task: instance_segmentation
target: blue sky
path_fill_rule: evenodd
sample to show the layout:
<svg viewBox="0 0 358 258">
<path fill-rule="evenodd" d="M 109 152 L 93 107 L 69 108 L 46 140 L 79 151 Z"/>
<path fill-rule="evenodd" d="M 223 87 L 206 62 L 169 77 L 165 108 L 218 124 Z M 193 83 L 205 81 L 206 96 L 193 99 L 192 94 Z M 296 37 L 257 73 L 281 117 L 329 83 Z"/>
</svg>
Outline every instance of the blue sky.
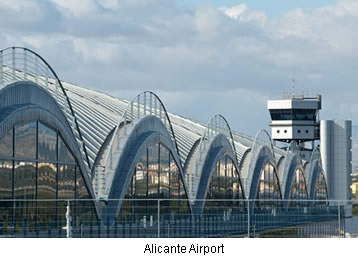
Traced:
<svg viewBox="0 0 358 258">
<path fill-rule="evenodd" d="M 219 8 L 222 7 L 229 7 L 241 4 L 246 3 L 250 9 L 262 10 L 266 12 L 268 16 L 273 17 L 278 17 L 290 10 L 296 8 L 316 8 L 336 3 L 336 0 L 250 0 L 246 1 L 234 0 L 176 0 L 179 6 L 187 6 L 194 7 L 200 5 L 211 5 Z"/>
<path fill-rule="evenodd" d="M 354 124 L 358 124 L 358 103 L 356 95 L 358 82 L 358 0 L 298 0 L 285 0 L 211 1 L 179 0 L 181 4 L 167 0 L 38 0 L 0 0 L 0 49 L 12 46 L 24 46 L 36 51 L 49 62 L 61 79 L 116 96 L 131 99 L 143 90 L 151 90 L 159 95 L 169 111 L 205 122 L 218 113 L 225 116 L 234 130 L 253 135 L 262 128 L 268 129 L 269 115 L 265 107 L 268 99 L 281 98 L 284 92 L 290 91 L 292 78 L 296 78 L 296 91 L 312 95 L 320 92 L 323 96 L 322 119 L 352 119 Z"/>
</svg>

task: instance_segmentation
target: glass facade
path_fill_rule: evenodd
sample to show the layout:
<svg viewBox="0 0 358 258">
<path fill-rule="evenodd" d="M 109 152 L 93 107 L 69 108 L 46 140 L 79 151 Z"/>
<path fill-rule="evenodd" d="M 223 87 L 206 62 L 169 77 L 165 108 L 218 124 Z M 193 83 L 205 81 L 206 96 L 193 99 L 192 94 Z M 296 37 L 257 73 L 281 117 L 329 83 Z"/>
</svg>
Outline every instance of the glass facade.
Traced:
<svg viewBox="0 0 358 258">
<path fill-rule="evenodd" d="M 13 130 L 11 130 L 1 139 L 0 144 L 0 157 L 12 157 L 13 155 Z"/>
<path fill-rule="evenodd" d="M 72 216 L 75 220 L 75 223 L 87 219 L 81 212 L 75 213 L 79 210 L 85 210 L 84 214 L 95 216 L 94 207 L 93 202 L 87 199 L 91 199 L 75 159 L 58 132 L 38 121 L 34 121 L 27 123 L 18 124 L 5 135 L 0 141 L 0 222 L 3 226 L 3 232 L 9 232 L 11 227 L 15 232 L 20 232 L 25 230 L 28 232 L 45 230 L 48 226 L 55 227 L 64 226 L 67 201 L 60 200 L 69 199 L 86 199 L 87 203 L 83 201 L 76 205 L 72 204 L 75 211 Z"/>
<path fill-rule="evenodd" d="M 0 179 L 1 177 L 0 184 L 0 221 L 2 222 L 3 232 L 8 234 L 10 232 L 10 228 L 12 224 L 13 208 L 13 202 L 8 200 L 13 198 L 12 181 L 13 183 L 13 161 L 7 160 L 0 160 Z"/>
<path fill-rule="evenodd" d="M 314 188 L 314 195 L 313 199 L 316 200 L 322 200 L 322 202 L 318 202 L 317 205 L 322 206 L 328 205 L 329 204 L 325 201 L 328 199 L 327 187 L 325 177 L 322 171 L 320 171 L 316 182 Z"/>
<path fill-rule="evenodd" d="M 290 191 L 289 196 L 290 202 L 290 206 L 306 206 L 306 202 L 300 201 L 303 200 L 307 200 L 308 198 L 308 193 L 307 191 L 305 179 L 302 169 L 298 168 L 297 168 L 292 178 Z"/>
<path fill-rule="evenodd" d="M 37 143 L 37 122 L 29 122 L 31 123 L 22 124 L 15 127 L 15 135 L 14 139 L 15 145 L 15 157 L 19 158 L 23 158 L 36 159 Z"/>
<path fill-rule="evenodd" d="M 227 210 L 233 211 L 244 210 L 246 204 L 243 190 L 238 170 L 235 165 L 234 161 L 227 155 L 223 155 L 217 162 L 212 174 L 209 184 L 207 192 L 205 205 L 204 210 L 205 213 L 212 212 Z M 218 201 L 224 199 L 228 201 Z"/>
<path fill-rule="evenodd" d="M 277 110 L 273 109 L 274 110 L 270 110 L 270 113 L 272 120 L 305 120 L 316 121 L 316 110 L 312 109 L 281 109 Z"/>
<path fill-rule="evenodd" d="M 160 206 L 160 211 L 162 215 L 169 214 L 186 214 L 190 213 L 188 204 L 187 197 L 183 184 L 183 178 L 182 178 L 177 165 L 170 150 L 160 143 L 156 143 L 148 146 L 138 162 L 125 194 L 125 199 L 122 203 L 120 215 L 118 217 L 118 222 L 122 219 L 126 219 L 126 216 L 156 215 L 158 211 L 158 204 L 157 199 L 161 199 Z"/>
<path fill-rule="evenodd" d="M 255 202 L 255 206 L 259 208 L 269 208 L 274 207 L 281 206 L 281 202 L 275 200 L 281 200 L 281 193 L 278 179 L 275 168 L 271 163 L 266 163 L 261 171 L 259 179 L 258 188 L 256 196 L 257 201 Z"/>
</svg>

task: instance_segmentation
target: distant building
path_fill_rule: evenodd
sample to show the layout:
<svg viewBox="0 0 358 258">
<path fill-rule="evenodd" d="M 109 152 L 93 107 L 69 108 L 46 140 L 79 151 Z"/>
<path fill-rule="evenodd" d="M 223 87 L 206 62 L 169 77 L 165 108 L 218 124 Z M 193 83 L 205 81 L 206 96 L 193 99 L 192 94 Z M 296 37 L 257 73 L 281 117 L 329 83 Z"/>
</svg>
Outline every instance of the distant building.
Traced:
<svg viewBox="0 0 358 258">
<path fill-rule="evenodd" d="M 353 199 L 357 200 L 358 198 L 358 176 L 356 176 L 352 178 L 351 190 L 352 194 L 352 199 Z"/>
</svg>

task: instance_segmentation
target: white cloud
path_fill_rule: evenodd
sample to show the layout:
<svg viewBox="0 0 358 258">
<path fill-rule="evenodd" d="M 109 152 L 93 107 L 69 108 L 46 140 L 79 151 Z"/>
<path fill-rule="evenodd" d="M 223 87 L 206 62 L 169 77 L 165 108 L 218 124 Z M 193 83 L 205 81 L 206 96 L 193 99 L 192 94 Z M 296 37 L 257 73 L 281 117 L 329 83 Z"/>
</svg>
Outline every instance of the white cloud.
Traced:
<svg viewBox="0 0 358 258">
<path fill-rule="evenodd" d="M 12 1 L 4 0 L 0 0 L 0 4 L 1 8 L 5 9 L 9 9 L 14 11 L 19 12 L 24 9 L 31 10 L 37 9 L 37 7 L 36 3 L 31 1 L 25 0 L 10 0 Z"/>
<path fill-rule="evenodd" d="M 87 40 L 76 38 L 72 38 L 73 42 L 74 52 L 78 53 L 84 60 L 86 62 L 97 62 L 100 64 L 107 64 L 111 63 L 118 58 L 119 58 L 118 53 L 118 44 L 110 43 L 102 41 L 91 40 Z"/>
<path fill-rule="evenodd" d="M 118 0 L 97 0 L 97 3 L 103 7 L 108 9 L 117 10 L 120 8 L 120 1 Z"/>
<path fill-rule="evenodd" d="M 198 119 L 202 116 L 208 118 L 214 113 L 220 113 L 231 108 L 230 119 L 235 128 L 252 122 L 252 127 L 260 128 L 266 119 L 264 96 L 277 97 L 290 88 L 290 81 L 294 76 L 298 83 L 313 92 L 318 90 L 327 97 L 325 103 L 354 103 L 355 99 L 351 93 L 356 91 L 358 63 L 358 2 L 353 0 L 340 0 L 336 4 L 314 9 L 295 9 L 276 19 L 270 19 L 264 12 L 250 9 L 250 2 L 229 8 L 219 9 L 208 6 L 200 6 L 192 9 L 176 7 L 175 1 L 161 0 L 104 0 L 86 0 L 82 1 L 54 0 L 41 5 L 34 1 L 0 1 L 1 14 L 0 19 L 0 47 L 4 48 L 10 45 L 24 45 L 34 49 L 47 59 L 63 79 L 108 92 L 139 92 L 143 90 L 151 90 L 164 94 L 163 101 L 169 100 L 171 111 L 184 114 Z M 251 119 L 252 114 L 244 115 L 248 109 L 259 113 Z M 202 106 L 211 107 L 200 110 L 195 104 L 197 100 Z M 326 108 L 339 114 L 343 111 Z M 341 95 L 335 94 L 338 86 Z M 189 95 L 192 99 L 182 100 Z M 236 102 L 234 96 L 240 96 Z"/>
<path fill-rule="evenodd" d="M 266 14 L 262 11 L 253 10 L 249 10 L 247 4 L 242 4 L 228 8 L 219 8 L 219 10 L 223 11 L 225 14 L 234 20 L 239 20 L 240 22 L 247 23 L 253 23 L 258 26 L 263 27 L 266 23 L 268 19 Z"/>
<path fill-rule="evenodd" d="M 76 17 L 80 17 L 86 15 L 91 15 L 89 14 L 94 13 L 98 10 L 97 9 L 96 3 L 92 0 L 49 0 L 54 3 L 57 7 L 65 16 L 69 16 L 70 14 Z"/>
<path fill-rule="evenodd" d="M 231 18 L 237 20 L 241 18 L 242 18 L 243 14 L 248 11 L 248 6 L 245 4 L 242 4 L 228 8 L 218 8 L 221 10 L 227 15 Z"/>
</svg>

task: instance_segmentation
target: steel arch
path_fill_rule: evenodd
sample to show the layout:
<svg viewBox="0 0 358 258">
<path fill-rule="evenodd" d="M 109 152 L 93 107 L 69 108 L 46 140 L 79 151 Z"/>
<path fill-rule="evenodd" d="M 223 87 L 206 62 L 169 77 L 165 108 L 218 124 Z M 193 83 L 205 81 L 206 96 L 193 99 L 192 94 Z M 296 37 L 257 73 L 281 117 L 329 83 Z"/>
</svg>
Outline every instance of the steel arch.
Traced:
<svg viewBox="0 0 358 258">
<path fill-rule="evenodd" d="M 80 149 L 82 155 L 86 156 L 82 159 L 86 161 L 89 177 L 91 168 L 85 144 L 69 98 L 59 78 L 54 70 L 42 56 L 30 49 L 23 47 L 19 47 L 13 46 L 0 50 L 0 84 L 4 84 L 4 82 L 10 82 L 26 80 L 31 80 L 29 77 L 33 77 L 32 79 L 39 85 L 51 93 L 51 91 L 54 91 L 56 96 L 56 101 L 63 110 L 62 110 L 66 117 L 69 114 L 71 128 L 75 136 L 81 142 Z M 4 76 L 4 68 L 11 70 L 10 80 L 6 80 Z M 65 100 L 62 104 L 59 100 L 58 91 L 59 86 Z M 17 71 L 23 74 L 22 78 L 16 75 Z M 21 53 L 16 53 L 16 50 L 24 51 Z M 51 84 L 55 84 L 53 89 L 51 89 Z M 51 78 L 54 82 L 50 82 Z M 43 75 L 39 72 L 45 73 Z"/>
</svg>

